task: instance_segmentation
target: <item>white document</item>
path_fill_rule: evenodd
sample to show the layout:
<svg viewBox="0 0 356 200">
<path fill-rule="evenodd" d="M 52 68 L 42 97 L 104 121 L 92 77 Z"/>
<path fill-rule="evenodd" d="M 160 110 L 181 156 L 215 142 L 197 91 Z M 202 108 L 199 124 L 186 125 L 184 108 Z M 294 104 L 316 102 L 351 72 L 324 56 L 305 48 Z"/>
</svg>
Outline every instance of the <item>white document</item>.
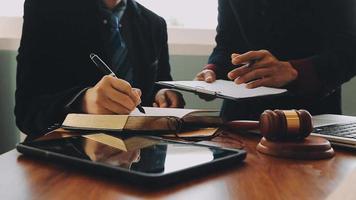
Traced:
<svg viewBox="0 0 356 200">
<path fill-rule="evenodd" d="M 203 81 L 161 81 L 157 83 L 159 84 L 171 87 L 178 89 L 186 90 L 199 93 L 214 95 L 218 97 L 232 99 L 237 99 L 254 97 L 270 95 L 274 95 L 283 93 L 287 91 L 286 89 L 282 89 L 266 87 L 260 87 L 252 89 L 246 88 L 246 84 L 242 84 L 238 85 L 232 81 L 222 80 L 217 80 L 212 83 L 207 83 Z"/>
<path fill-rule="evenodd" d="M 189 114 L 200 113 L 215 113 L 219 112 L 219 110 L 203 109 L 190 109 L 172 108 L 168 108 L 148 107 L 143 107 L 146 113 L 141 113 L 136 107 L 130 114 L 130 116 L 172 116 L 180 118 L 182 118 L 187 115 Z"/>
</svg>

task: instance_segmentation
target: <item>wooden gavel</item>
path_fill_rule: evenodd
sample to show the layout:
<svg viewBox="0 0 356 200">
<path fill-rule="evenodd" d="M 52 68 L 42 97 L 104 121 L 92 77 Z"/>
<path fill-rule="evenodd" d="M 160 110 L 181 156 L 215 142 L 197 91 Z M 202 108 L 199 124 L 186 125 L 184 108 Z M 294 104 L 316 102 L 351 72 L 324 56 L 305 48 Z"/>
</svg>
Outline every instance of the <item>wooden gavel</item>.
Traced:
<svg viewBox="0 0 356 200">
<path fill-rule="evenodd" d="M 249 130 L 259 129 L 262 135 L 268 140 L 274 141 L 289 140 L 301 140 L 309 136 L 313 129 L 312 120 L 312 116 L 308 111 L 304 110 L 265 110 L 261 115 L 259 121 L 236 120 L 224 123 L 226 126 L 232 129 Z"/>
</svg>

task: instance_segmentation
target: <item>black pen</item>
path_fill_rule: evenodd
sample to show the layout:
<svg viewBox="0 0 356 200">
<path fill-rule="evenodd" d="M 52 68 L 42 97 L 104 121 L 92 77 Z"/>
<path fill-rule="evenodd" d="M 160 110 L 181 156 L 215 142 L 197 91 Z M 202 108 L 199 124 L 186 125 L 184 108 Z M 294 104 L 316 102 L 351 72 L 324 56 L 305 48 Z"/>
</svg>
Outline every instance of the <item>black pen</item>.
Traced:
<svg viewBox="0 0 356 200">
<path fill-rule="evenodd" d="M 103 74 L 108 75 L 115 77 L 117 77 L 116 75 L 108 66 L 99 56 L 93 53 L 91 53 L 90 56 L 90 58 L 98 68 Z M 145 113 L 145 111 L 141 105 L 139 105 L 141 104 L 137 105 L 137 108 L 141 113 Z"/>
</svg>

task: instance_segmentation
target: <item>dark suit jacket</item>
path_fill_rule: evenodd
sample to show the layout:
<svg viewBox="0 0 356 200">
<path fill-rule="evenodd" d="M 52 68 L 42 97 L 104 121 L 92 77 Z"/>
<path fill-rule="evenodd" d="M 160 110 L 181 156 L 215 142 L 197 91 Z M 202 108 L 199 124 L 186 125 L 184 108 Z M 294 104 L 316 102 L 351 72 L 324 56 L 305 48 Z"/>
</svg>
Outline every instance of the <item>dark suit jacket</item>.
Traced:
<svg viewBox="0 0 356 200">
<path fill-rule="evenodd" d="M 331 0 L 219 0 L 219 8 L 218 23 L 216 40 L 217 44 L 209 59 L 209 63 L 215 65 L 217 73 L 220 78 L 226 78 L 227 72 L 233 68 L 230 57 L 231 53 L 236 52 L 242 53 L 252 50 L 266 49 L 279 59 L 285 61 L 290 61 L 300 74 L 299 79 L 287 87 L 291 91 L 288 95 L 272 98 L 260 98 L 237 102 L 225 101 L 222 114 L 228 119 L 239 118 L 256 118 L 265 109 L 283 108 L 281 109 L 302 108 L 309 110 L 312 114 L 329 113 L 341 113 L 340 86 L 354 76 L 356 72 L 356 27 L 355 18 L 356 4 L 354 0 L 335 1 Z M 308 72 L 313 72 L 316 76 L 311 76 Z M 244 31 L 247 39 L 242 36 Z M 303 87 L 292 87 L 298 85 Z"/>
<path fill-rule="evenodd" d="M 47 128 L 56 123 L 61 123 L 67 113 L 72 111 L 71 106 L 72 101 L 86 87 L 95 85 L 103 76 L 89 58 L 89 54 L 94 52 L 107 61 L 103 50 L 102 33 L 104 28 L 103 17 L 99 9 L 99 0 L 63 0 L 59 1 L 51 0 L 26 0 L 24 10 L 24 20 L 22 37 L 17 59 L 18 63 L 17 74 L 16 105 L 15 110 L 16 122 L 21 131 L 33 136 L 46 132 Z M 133 86 L 141 89 L 143 94 L 142 99 L 143 105 L 151 106 L 156 90 L 153 82 L 161 80 L 171 80 L 167 41 L 167 33 L 165 20 L 132 0 L 128 0 L 128 5 L 122 20 L 122 36 L 132 36 L 132 41 L 128 45 L 129 58 L 134 70 L 134 82 Z"/>
</svg>

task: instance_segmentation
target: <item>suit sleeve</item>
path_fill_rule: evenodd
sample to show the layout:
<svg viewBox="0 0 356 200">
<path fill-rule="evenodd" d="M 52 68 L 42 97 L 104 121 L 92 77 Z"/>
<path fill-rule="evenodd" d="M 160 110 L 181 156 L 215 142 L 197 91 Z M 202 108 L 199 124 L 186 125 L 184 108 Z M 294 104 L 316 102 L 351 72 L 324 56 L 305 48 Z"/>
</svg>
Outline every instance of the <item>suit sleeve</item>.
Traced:
<svg viewBox="0 0 356 200">
<path fill-rule="evenodd" d="M 159 28 L 160 32 L 158 41 L 160 41 L 155 45 L 158 45 L 158 49 L 157 72 L 157 76 L 155 81 L 172 81 L 173 79 L 171 75 L 171 69 L 169 61 L 168 37 L 167 34 L 167 26 L 165 20 L 162 18 L 160 18 L 160 24 Z M 153 95 L 151 98 L 151 102 L 154 102 L 154 100 L 156 93 L 163 88 L 155 84 L 154 88 Z"/>
<path fill-rule="evenodd" d="M 47 22 L 45 22 L 47 11 L 39 5 L 41 1 L 31 0 L 33 1 L 26 0 L 24 7 L 24 19 L 22 36 L 17 58 L 17 73 L 16 82 L 17 82 L 15 99 L 16 103 L 15 107 L 16 123 L 20 130 L 31 137 L 35 137 L 47 131 L 48 127 L 56 123 L 61 123 L 66 115 L 69 111 L 68 106 L 75 97 L 86 87 L 78 85 L 77 87 L 70 86 L 70 80 L 66 80 L 65 75 L 67 72 L 63 71 L 60 65 L 56 64 L 56 60 L 64 59 L 58 56 L 54 46 L 51 42 L 51 38 L 46 30 Z"/>
<path fill-rule="evenodd" d="M 290 90 L 302 94 L 317 94 L 322 97 L 327 96 L 337 89 L 341 87 L 341 85 L 351 79 L 356 73 L 356 58 L 355 54 L 356 50 L 356 25 L 355 21 L 356 17 L 356 2 L 352 0 L 346 0 L 342 1 L 329 1 L 325 2 L 317 1 L 312 1 L 311 8 L 314 9 L 315 16 L 313 17 L 315 26 L 322 32 L 322 50 L 313 56 L 297 60 L 289 61 L 298 72 L 298 79 L 290 85 Z"/>
<path fill-rule="evenodd" d="M 157 81 L 170 81 L 172 80 L 171 71 L 169 60 L 168 40 L 167 31 L 167 27 L 166 23 L 164 19 L 161 19 L 161 37 L 160 48 L 158 62 L 158 72 Z"/>
<path fill-rule="evenodd" d="M 226 75 L 233 67 L 231 63 L 231 54 L 235 52 L 246 52 L 247 50 L 246 44 L 243 39 L 238 26 L 235 21 L 235 17 L 230 5 L 229 0 L 218 0 L 218 25 L 216 29 L 217 33 L 215 38 L 216 42 L 216 46 L 213 51 L 209 58 L 206 68 L 214 70 L 219 78 L 226 79 Z"/>
</svg>

